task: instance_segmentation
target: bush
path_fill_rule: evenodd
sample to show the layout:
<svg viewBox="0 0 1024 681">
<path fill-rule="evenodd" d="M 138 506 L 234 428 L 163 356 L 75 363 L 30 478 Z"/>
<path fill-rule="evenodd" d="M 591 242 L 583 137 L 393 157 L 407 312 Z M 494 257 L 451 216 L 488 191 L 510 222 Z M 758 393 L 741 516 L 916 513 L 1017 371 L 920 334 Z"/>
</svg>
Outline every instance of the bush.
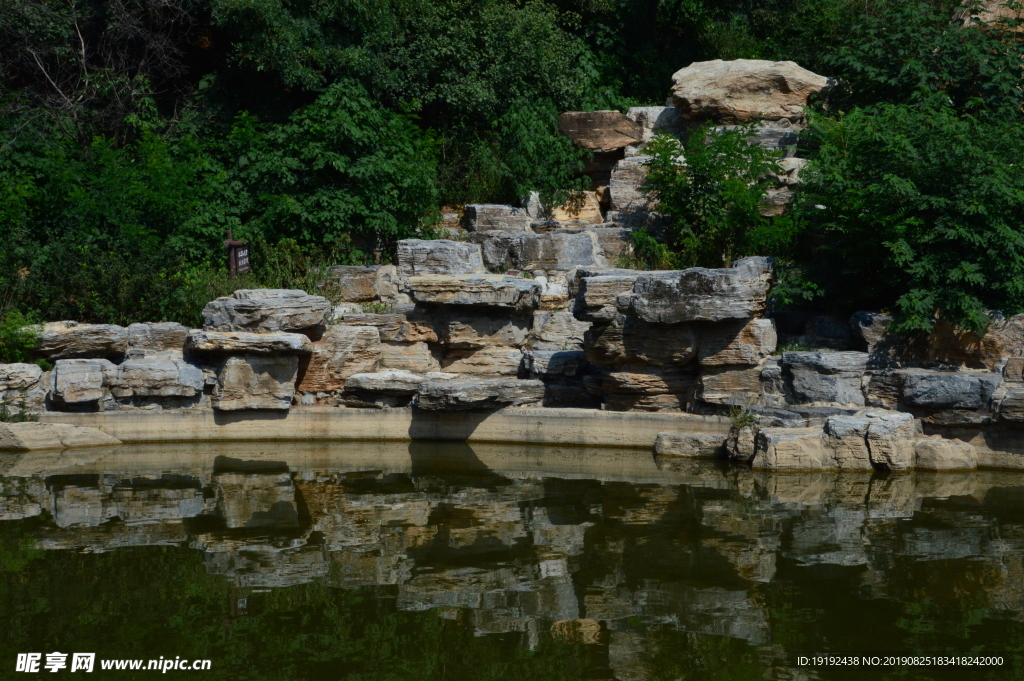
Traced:
<svg viewBox="0 0 1024 681">
<path fill-rule="evenodd" d="M 0 363 L 17 363 L 29 361 L 29 353 L 34 346 L 38 335 L 37 329 L 34 325 L 35 320 L 21 313 L 17 310 L 8 308 L 0 320 Z"/>
<path fill-rule="evenodd" d="M 736 258 L 785 249 L 792 238 L 792 222 L 786 218 L 771 219 L 761 215 L 762 201 L 768 187 L 773 184 L 773 174 L 778 173 L 778 155 L 746 139 L 750 133 L 749 129 L 721 130 L 707 125 L 695 131 L 682 143 L 669 136 L 659 136 L 646 148 L 652 159 L 648 163 L 647 190 L 657 201 L 659 211 L 667 215 L 670 222 L 664 240 L 665 249 L 659 249 L 640 237 L 638 251 L 650 253 L 658 262 L 650 264 L 662 267 L 670 264 L 674 267 L 728 267 Z"/>
<path fill-rule="evenodd" d="M 819 147 L 804 178 L 801 216 L 812 227 L 814 248 L 808 259 L 809 270 L 834 302 L 848 309 L 894 309 L 898 331 L 931 330 L 937 314 L 953 324 L 980 331 L 988 321 L 984 311 L 997 308 L 1010 315 L 1024 311 L 1024 168 L 1020 165 L 1024 142 L 1017 124 L 995 117 L 959 116 L 953 109 L 885 104 L 868 111 L 857 109 L 837 119 L 812 117 L 810 137 Z"/>
</svg>

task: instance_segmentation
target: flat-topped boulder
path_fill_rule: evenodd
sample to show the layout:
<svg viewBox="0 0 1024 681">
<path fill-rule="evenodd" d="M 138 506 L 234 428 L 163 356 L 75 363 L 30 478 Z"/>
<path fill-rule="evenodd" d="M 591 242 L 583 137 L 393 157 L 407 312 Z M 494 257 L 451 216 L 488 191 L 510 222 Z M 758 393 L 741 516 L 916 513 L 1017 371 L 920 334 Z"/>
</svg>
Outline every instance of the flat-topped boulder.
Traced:
<svg viewBox="0 0 1024 681">
<path fill-rule="evenodd" d="M 748 321 L 742 320 L 729 321 L 703 325 L 699 333 L 699 361 L 702 366 L 742 365 L 756 365 L 764 358 L 774 354 L 777 344 L 777 336 L 774 322 L 769 319 L 753 319 Z"/>
<path fill-rule="evenodd" d="M 126 328 L 128 339 L 128 349 L 133 351 L 137 349 L 159 351 L 183 350 L 189 329 L 177 322 L 160 322 L 156 323 L 133 323 Z"/>
<path fill-rule="evenodd" d="M 525 271 L 566 272 L 578 266 L 598 267 L 607 265 L 597 238 L 588 231 L 569 230 L 548 232 L 542 234 L 501 231 L 485 233 L 473 236 L 481 246 L 485 265 L 492 271 L 510 270 Z"/>
<path fill-rule="evenodd" d="M 830 416 L 826 419 L 823 430 L 825 449 L 824 467 L 845 470 L 871 470 L 878 467 L 887 470 L 904 470 L 914 466 L 914 445 L 912 441 L 918 434 L 915 418 L 910 414 L 886 410 L 865 410 L 851 416 L 845 415 Z"/>
<path fill-rule="evenodd" d="M 412 343 L 419 342 L 438 342 L 438 337 L 433 325 L 433 321 L 428 315 L 416 310 L 411 310 L 407 312 L 395 312 L 378 314 L 361 312 L 357 313 L 347 314 L 336 323 L 348 326 L 372 326 L 377 328 L 382 342 Z"/>
<path fill-rule="evenodd" d="M 545 389 L 544 384 L 541 380 L 526 380 L 500 378 L 488 379 L 466 377 L 464 378 L 428 379 L 420 385 L 415 402 L 418 408 L 428 410 L 453 411 L 475 409 L 495 409 L 508 406 L 519 406 L 538 403 L 543 401 Z"/>
<path fill-rule="evenodd" d="M 382 342 L 380 348 L 381 354 L 378 366 L 381 369 L 402 370 L 422 374 L 440 371 L 439 357 L 441 353 L 439 348 L 425 342 Z"/>
<path fill-rule="evenodd" d="M 722 124 L 736 124 L 759 120 L 786 120 L 802 124 L 809 99 L 829 86 L 830 79 L 807 70 L 790 61 L 775 62 L 762 60 L 739 59 L 729 61 L 717 60 L 693 63 L 673 74 L 672 100 L 675 107 L 686 120 L 696 122 L 710 121 Z"/>
<path fill-rule="evenodd" d="M 0 423 L 0 451 L 19 452 L 27 451 L 61 449 L 76 447 L 115 446 L 120 445 L 122 441 L 96 428 L 60 424 L 38 423 Z"/>
<path fill-rule="evenodd" d="M 560 114 L 558 121 L 559 131 L 583 148 L 599 152 L 608 152 L 641 142 L 643 138 L 643 129 L 637 122 L 618 111 L 596 111 L 592 112 L 572 111 Z"/>
<path fill-rule="evenodd" d="M 0 364 L 0 392 L 8 390 L 23 391 L 37 385 L 42 378 L 44 373 L 38 365 L 25 363 L 12 363 L 8 364 Z"/>
<path fill-rule="evenodd" d="M 251 410 L 288 410 L 291 406 L 298 369 L 298 358 L 294 355 L 268 355 L 246 354 L 229 358 L 218 373 L 217 384 L 212 401 L 213 408 L 222 411 Z"/>
<path fill-rule="evenodd" d="M 86 324 L 73 321 L 60 321 L 43 324 L 39 332 L 32 351 L 34 355 L 53 360 L 79 358 L 94 358 L 119 359 L 123 357 L 128 347 L 128 332 L 124 327 L 106 324 Z"/>
<path fill-rule="evenodd" d="M 309 338 L 302 334 L 281 332 L 269 333 L 262 333 L 231 331 L 210 331 L 194 329 L 188 332 L 185 348 L 188 352 L 199 353 L 281 353 L 285 354 L 300 353 L 312 353 L 313 345 Z"/>
<path fill-rule="evenodd" d="M 535 280 L 524 279 L 503 275 L 470 275 L 448 276 L 435 275 L 410 277 L 405 283 L 405 289 L 413 300 L 417 303 L 444 305 L 486 306 L 527 310 L 536 309 L 540 303 L 542 283 Z"/>
<path fill-rule="evenodd" d="M 465 374 L 475 376 L 517 376 L 522 363 L 523 351 L 514 347 L 486 347 L 478 349 L 455 349 L 447 351 L 441 361 L 441 366 L 445 372 L 456 374 Z"/>
<path fill-rule="evenodd" d="M 97 402 L 107 394 L 106 387 L 116 382 L 118 367 L 107 359 L 70 359 L 66 360 L 58 360 L 50 374 L 50 396 L 57 403 L 74 404 Z"/>
<path fill-rule="evenodd" d="M 345 391 L 358 391 L 368 393 L 375 393 L 400 396 L 416 394 L 420 386 L 426 379 L 422 376 L 407 371 L 395 370 L 387 370 L 378 372 L 355 374 L 345 380 Z"/>
<path fill-rule="evenodd" d="M 204 330 L 215 331 L 244 331 L 260 333 L 309 330 L 324 325 L 332 312 L 332 306 L 326 298 L 312 295 L 300 290 L 276 289 L 237 290 L 229 296 L 219 298 L 207 304 L 202 313 L 204 320 Z"/>
<path fill-rule="evenodd" d="M 620 297 L 619 308 L 628 307 L 636 317 L 644 321 L 671 324 L 694 321 L 721 321 L 731 319 L 749 319 L 764 311 L 773 268 L 773 260 L 765 257 L 751 257 L 739 260 L 730 268 L 715 269 L 695 268 L 679 271 L 642 274 L 636 278 L 631 295 Z"/>
<path fill-rule="evenodd" d="M 976 449 L 968 443 L 954 439 L 945 439 L 940 436 L 935 435 L 928 437 L 919 437 L 913 441 L 915 460 L 915 468 L 923 470 L 972 470 L 978 467 L 978 455 Z"/>
<path fill-rule="evenodd" d="M 501 310 L 490 312 L 485 309 L 474 314 L 462 306 L 441 309 L 435 316 L 439 340 L 448 348 L 477 349 L 488 347 L 521 347 L 527 339 L 530 331 L 530 316 L 510 314 Z"/>
<path fill-rule="evenodd" d="M 902 401 L 906 406 L 931 408 L 975 410 L 988 407 L 995 391 L 1002 382 L 1002 377 L 998 374 L 986 372 L 936 372 L 917 370 L 909 370 L 902 372 Z"/>
<path fill-rule="evenodd" d="M 331 267 L 328 273 L 330 283 L 336 288 L 337 300 L 349 302 L 364 302 L 376 300 L 379 296 L 377 283 L 379 266 L 342 266 Z"/>
<path fill-rule="evenodd" d="M 447 240 L 429 240 L 408 239 L 397 242 L 397 266 L 399 277 L 404 278 L 432 275 L 458 275 L 478 273 L 486 273 L 483 263 L 479 244 Z"/>
<path fill-rule="evenodd" d="M 867 368 L 869 357 L 867 353 L 859 352 L 822 352 L 803 351 L 784 353 L 782 357 L 782 368 L 791 375 L 793 395 L 798 402 L 830 402 L 863 406 L 865 401 L 862 385 L 862 377 Z"/>
<path fill-rule="evenodd" d="M 117 367 L 117 373 L 110 383 L 110 391 L 116 397 L 192 397 L 203 392 L 205 378 L 202 369 L 185 361 L 180 352 L 168 351 L 162 353 L 127 359 Z"/>
<path fill-rule="evenodd" d="M 621 313 L 617 306 L 620 297 L 631 293 L 638 278 L 646 273 L 633 270 L 611 269 L 603 271 L 579 268 L 574 279 L 570 281 L 569 294 L 573 299 L 573 312 L 578 319 L 591 322 L 608 322 Z"/>
<path fill-rule="evenodd" d="M 531 223 L 534 219 L 526 208 L 520 208 L 506 205 L 490 204 L 470 204 L 465 206 L 462 222 L 462 227 L 470 232 L 478 232 L 495 230 L 512 231 L 529 231 Z"/>
</svg>

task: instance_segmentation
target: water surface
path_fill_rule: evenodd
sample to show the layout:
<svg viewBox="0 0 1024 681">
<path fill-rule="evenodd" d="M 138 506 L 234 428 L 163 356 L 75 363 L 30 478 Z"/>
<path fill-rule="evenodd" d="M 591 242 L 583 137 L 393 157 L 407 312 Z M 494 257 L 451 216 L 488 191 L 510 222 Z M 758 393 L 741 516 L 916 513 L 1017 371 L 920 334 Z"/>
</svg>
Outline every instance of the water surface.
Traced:
<svg viewBox="0 0 1024 681">
<path fill-rule="evenodd" d="M 210 672 L 168 672 L 164 678 L 393 680 L 748 679 L 1010 679 L 1024 675 L 1024 476 L 1016 472 L 779 475 L 693 462 L 660 469 L 649 455 L 637 452 L 447 444 L 351 444 L 166 446 L 0 456 L 0 678 L 31 678 L 14 672 L 18 652 L 95 652 L 99 658 L 210 659 Z M 811 668 L 798 666 L 798 655 L 813 653 L 1003 655 L 1005 666 L 989 668 Z M 45 678 L 158 678 L 158 671 L 71 673 L 66 669 Z"/>
</svg>

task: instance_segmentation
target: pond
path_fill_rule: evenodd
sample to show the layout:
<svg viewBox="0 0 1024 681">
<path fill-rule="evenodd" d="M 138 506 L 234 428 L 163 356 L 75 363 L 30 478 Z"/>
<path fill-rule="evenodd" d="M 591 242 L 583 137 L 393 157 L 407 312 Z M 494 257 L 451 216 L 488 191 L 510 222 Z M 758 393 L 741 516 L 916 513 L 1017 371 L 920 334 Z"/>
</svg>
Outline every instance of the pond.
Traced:
<svg viewBox="0 0 1024 681">
<path fill-rule="evenodd" d="M 32 678 L 14 670 L 35 660 L 45 678 L 180 678 L 264 680 L 409 680 L 936 679 L 1012 679 L 1024 672 L 1024 472 L 997 471 L 951 474 L 772 474 L 708 463 L 658 464 L 645 452 L 466 444 L 320 443 L 129 447 L 0 456 L 0 678 Z M 883 666 L 887 655 L 1002 657 L 1002 666 Z M 847 654 L 856 666 L 808 666 L 800 657 Z M 73 653 L 93 653 L 94 672 L 71 671 Z M 101 668 L 137 659 L 143 671 Z M 209 670 L 180 670 L 196 661 L 209 660 Z"/>
</svg>

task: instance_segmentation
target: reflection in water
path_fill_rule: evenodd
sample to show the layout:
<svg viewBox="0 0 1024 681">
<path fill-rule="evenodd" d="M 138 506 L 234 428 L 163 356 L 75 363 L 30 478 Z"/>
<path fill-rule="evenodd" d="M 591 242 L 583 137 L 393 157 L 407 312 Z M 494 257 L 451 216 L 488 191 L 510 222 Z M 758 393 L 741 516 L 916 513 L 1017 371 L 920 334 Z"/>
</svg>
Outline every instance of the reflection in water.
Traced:
<svg viewBox="0 0 1024 681">
<path fill-rule="evenodd" d="M 111 655 L 165 656 L 170 636 L 195 656 L 251 664 L 250 676 L 219 666 L 224 678 L 405 678 L 402 665 L 409 664 L 409 678 L 537 678 L 646 679 L 705 678 L 886 678 L 886 671 L 797 669 L 795 654 L 818 651 L 1002 653 L 1011 665 L 1024 645 L 1024 475 L 986 471 L 957 474 L 915 473 L 884 476 L 819 473 L 778 475 L 690 462 L 659 469 L 648 455 L 600 450 L 382 443 L 309 446 L 240 445 L 190 450 L 162 447 L 0 456 L 0 602 L 9 621 L 0 666 L 29 649 L 100 645 L 73 623 L 106 628 Z M 418 639 L 457 637 L 478 652 L 429 650 Z M 972 678 L 1012 678 L 1011 667 L 972 671 Z M 919 678 L 963 678 L 962 671 L 916 670 Z M 90 592 L 113 603 L 83 606 Z M 113 582 L 119 596 L 103 595 Z"/>
</svg>

